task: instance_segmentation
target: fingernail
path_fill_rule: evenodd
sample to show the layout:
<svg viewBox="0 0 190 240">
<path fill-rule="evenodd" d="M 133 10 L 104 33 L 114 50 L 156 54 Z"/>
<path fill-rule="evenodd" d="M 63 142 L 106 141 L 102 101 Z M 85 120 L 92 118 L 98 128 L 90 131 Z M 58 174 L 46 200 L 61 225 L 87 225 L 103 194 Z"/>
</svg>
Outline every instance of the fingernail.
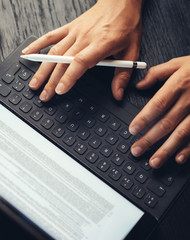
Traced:
<svg viewBox="0 0 190 240">
<path fill-rule="evenodd" d="M 63 83 L 59 83 L 56 88 L 55 91 L 58 95 L 59 93 L 59 95 L 64 93 L 65 91 L 65 87 Z"/>
<path fill-rule="evenodd" d="M 134 126 L 129 127 L 129 132 L 133 135 L 135 135 L 140 131 L 140 127 L 137 125 L 132 125 Z"/>
<path fill-rule="evenodd" d="M 21 53 L 26 54 L 29 50 L 29 48 L 27 47 L 21 51 L 23 52 Z"/>
<path fill-rule="evenodd" d="M 136 147 L 131 148 L 131 152 L 133 156 L 138 157 L 143 153 L 143 149 L 139 146 L 134 146 Z"/>
<path fill-rule="evenodd" d="M 44 89 L 40 95 L 40 100 L 42 101 L 46 101 L 48 97 L 47 91 L 45 90 Z"/>
<path fill-rule="evenodd" d="M 185 155 L 183 154 L 181 154 L 176 158 L 177 162 L 182 163 L 184 163 L 186 159 L 185 160 Z"/>
<path fill-rule="evenodd" d="M 34 78 L 30 81 L 29 85 L 31 88 L 35 88 L 37 85 L 38 80 L 35 78 Z"/>
<path fill-rule="evenodd" d="M 155 158 L 154 158 L 150 161 L 150 165 L 154 168 L 159 168 L 161 165 L 161 159 L 157 157 Z"/>
</svg>

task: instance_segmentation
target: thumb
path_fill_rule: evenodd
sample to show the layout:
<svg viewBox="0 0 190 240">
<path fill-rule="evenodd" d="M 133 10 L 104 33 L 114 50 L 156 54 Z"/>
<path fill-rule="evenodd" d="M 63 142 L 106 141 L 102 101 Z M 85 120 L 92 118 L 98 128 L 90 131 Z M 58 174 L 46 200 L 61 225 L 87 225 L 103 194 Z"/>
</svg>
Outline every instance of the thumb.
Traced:
<svg viewBox="0 0 190 240">
<path fill-rule="evenodd" d="M 131 76 L 133 70 L 132 69 L 116 68 L 115 71 L 114 76 L 112 82 L 112 93 L 113 95 L 116 100 L 122 100 L 124 93 L 124 91 L 127 86 Z"/>
<path fill-rule="evenodd" d="M 112 93 L 113 95 L 116 100 L 122 100 L 124 94 L 125 88 L 126 88 L 128 84 L 133 71 L 133 69 L 125 68 L 116 68 L 114 74 L 114 76 L 112 82 Z M 116 55 L 114 56 L 118 59 L 136 61 L 139 57 L 139 45 L 133 44 L 134 45 L 129 45 L 127 48 Z"/>
</svg>

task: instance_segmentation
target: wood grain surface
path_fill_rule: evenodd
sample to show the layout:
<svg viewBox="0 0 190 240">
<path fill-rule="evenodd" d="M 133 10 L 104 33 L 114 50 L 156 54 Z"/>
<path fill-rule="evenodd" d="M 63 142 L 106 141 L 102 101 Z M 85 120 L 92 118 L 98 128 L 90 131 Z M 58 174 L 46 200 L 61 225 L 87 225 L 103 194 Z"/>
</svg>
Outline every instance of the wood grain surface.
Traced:
<svg viewBox="0 0 190 240">
<path fill-rule="evenodd" d="M 34 35 L 38 37 L 45 33 L 63 25 L 71 21 L 95 4 L 96 0 L 0 0 L 0 58 L 2 61 L 25 39 L 30 35 Z M 190 0 L 145 0 L 143 15 L 143 35 L 141 47 L 141 55 L 140 59 L 147 62 L 149 67 L 163 62 L 175 57 L 186 55 L 190 53 Z M 188 187 L 170 210 L 151 237 L 151 240 L 190 240 L 190 187 Z M 125 107 L 125 99 L 129 100 L 141 109 L 155 92 L 158 86 L 150 90 L 139 92 L 138 93 L 133 85 L 143 77 L 146 71 L 136 71 L 131 79 L 129 88 L 127 89 L 123 103 Z M 0 239 L 4 240 L 15 239 L 29 239 L 29 237 L 23 237 L 20 230 L 11 223 L 2 215 L 0 218 Z M 103 72 L 104 76 L 112 76 L 107 72 Z M 3 235 L 5 228 L 9 234 Z"/>
</svg>

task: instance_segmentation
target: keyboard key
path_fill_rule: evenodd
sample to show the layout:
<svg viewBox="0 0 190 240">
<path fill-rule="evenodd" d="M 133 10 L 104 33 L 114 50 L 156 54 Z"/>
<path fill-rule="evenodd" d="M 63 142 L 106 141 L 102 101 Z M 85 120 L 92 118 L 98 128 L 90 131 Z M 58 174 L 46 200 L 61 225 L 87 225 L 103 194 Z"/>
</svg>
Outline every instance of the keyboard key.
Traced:
<svg viewBox="0 0 190 240">
<path fill-rule="evenodd" d="M 56 106 L 51 104 L 50 106 L 49 104 L 45 107 L 45 111 L 48 115 L 53 116 L 57 110 L 57 107 Z"/>
<path fill-rule="evenodd" d="M 15 93 L 11 95 L 9 99 L 9 100 L 12 104 L 16 105 L 21 101 L 21 97 Z"/>
<path fill-rule="evenodd" d="M 97 153 L 96 153 L 92 151 L 88 152 L 88 154 L 86 155 L 86 159 L 91 163 L 95 163 L 98 159 L 99 158 Z"/>
<path fill-rule="evenodd" d="M 141 166 L 142 168 L 147 171 L 151 169 L 151 166 L 149 165 L 149 161 L 147 160 L 143 162 L 142 161 Z"/>
<path fill-rule="evenodd" d="M 105 123 L 109 118 L 110 116 L 108 112 L 104 110 L 101 110 L 98 114 L 98 118 L 101 122 Z"/>
<path fill-rule="evenodd" d="M 40 100 L 38 96 L 37 96 L 35 100 L 34 99 L 34 104 L 40 108 L 44 106 L 45 103 Z"/>
<path fill-rule="evenodd" d="M 162 197 L 165 193 L 166 191 L 164 187 L 158 183 L 154 181 L 150 180 L 150 181 L 147 186 L 148 189 L 155 194 L 160 197 Z"/>
<path fill-rule="evenodd" d="M 89 116 L 87 117 L 85 117 L 84 121 L 83 119 L 83 123 L 89 128 L 92 128 L 95 124 L 96 123 L 95 119 Z"/>
<path fill-rule="evenodd" d="M 146 192 L 145 191 L 142 187 L 136 186 L 135 187 L 132 193 L 134 196 L 140 199 L 144 197 L 142 196 L 144 196 Z"/>
<path fill-rule="evenodd" d="M 154 196 L 150 194 L 148 194 L 147 197 L 146 197 L 144 202 L 148 207 L 153 208 L 155 207 L 158 202 L 157 198 Z"/>
<path fill-rule="evenodd" d="M 78 143 L 75 148 L 74 150 L 79 154 L 82 155 L 87 151 L 87 147 L 82 143 Z"/>
<path fill-rule="evenodd" d="M 0 82 L 0 95 L 4 97 L 6 97 L 11 93 L 11 89 L 6 85 L 4 83 Z"/>
<path fill-rule="evenodd" d="M 21 79 L 25 81 L 28 80 L 31 75 L 30 71 L 26 69 L 22 69 L 19 73 L 19 75 L 18 75 Z"/>
<path fill-rule="evenodd" d="M 13 82 L 15 78 L 13 74 L 11 73 L 7 73 L 3 75 L 2 80 L 8 84 L 9 84 Z"/>
<path fill-rule="evenodd" d="M 79 137 L 83 140 L 85 141 L 90 135 L 90 131 L 84 128 L 81 128 L 78 133 L 77 136 L 78 134 L 78 138 Z"/>
<path fill-rule="evenodd" d="M 99 125 L 95 128 L 95 133 L 99 136 L 101 137 L 104 136 L 107 131 L 106 127 Z"/>
<path fill-rule="evenodd" d="M 127 190 L 131 189 L 131 188 L 133 185 L 134 184 L 130 178 L 126 177 L 124 177 L 120 184 L 122 186 Z"/>
<path fill-rule="evenodd" d="M 72 120 L 68 122 L 66 126 L 67 128 L 68 129 L 73 132 L 74 132 L 78 129 L 79 125 L 76 121 Z"/>
<path fill-rule="evenodd" d="M 101 142 L 98 138 L 94 137 L 90 139 L 89 144 L 89 145 L 95 149 L 97 149 L 101 144 Z"/>
<path fill-rule="evenodd" d="M 65 123 L 68 117 L 66 113 L 62 111 L 60 111 L 56 114 L 55 119 L 55 120 L 62 124 Z"/>
<path fill-rule="evenodd" d="M 21 69 L 21 67 L 19 63 L 15 63 L 17 64 L 13 65 L 9 71 L 14 75 Z"/>
<path fill-rule="evenodd" d="M 117 151 L 118 150 L 122 153 L 126 153 L 128 151 L 129 147 L 129 145 L 124 141 L 123 141 L 119 143 L 117 147 Z"/>
<path fill-rule="evenodd" d="M 73 106 L 72 102 L 66 99 L 64 100 L 62 100 L 64 101 L 60 103 L 61 108 L 66 111 L 69 112 L 72 110 Z"/>
<path fill-rule="evenodd" d="M 47 118 L 43 119 L 43 120 L 41 124 L 44 128 L 48 130 L 49 129 L 54 125 L 54 123 L 51 119 Z"/>
<path fill-rule="evenodd" d="M 31 104 L 27 102 L 23 102 L 20 106 L 20 108 L 19 106 L 20 110 L 24 112 L 24 113 L 28 113 L 32 108 L 32 105 Z"/>
<path fill-rule="evenodd" d="M 127 162 L 124 166 L 123 170 L 127 173 L 131 175 L 132 174 L 134 173 L 136 169 L 135 165 L 130 162 Z"/>
<path fill-rule="evenodd" d="M 106 145 L 102 147 L 100 151 L 100 152 L 103 156 L 108 157 L 112 154 L 113 151 L 110 146 Z"/>
<path fill-rule="evenodd" d="M 160 181 L 166 185 L 167 186 L 171 186 L 174 180 L 174 177 L 173 176 L 168 174 L 164 174 L 163 177 L 162 175 Z"/>
<path fill-rule="evenodd" d="M 79 108 L 73 112 L 73 118 L 76 120 L 81 120 L 84 115 L 84 112 L 80 109 Z"/>
<path fill-rule="evenodd" d="M 124 139 L 128 139 L 131 135 L 128 130 L 128 129 L 127 125 L 126 127 L 122 128 L 120 132 L 120 137 L 121 135 Z"/>
<path fill-rule="evenodd" d="M 122 124 L 118 121 L 120 120 L 115 119 L 112 119 L 109 123 L 108 125 L 112 130 L 117 131 L 121 125 Z"/>
<path fill-rule="evenodd" d="M 118 138 L 115 134 L 111 133 L 107 135 L 105 140 L 112 145 L 114 145 L 118 140 Z"/>
<path fill-rule="evenodd" d="M 136 180 L 141 183 L 144 183 L 148 178 L 143 172 L 139 171 L 139 173 L 138 171 L 135 177 Z"/>
<path fill-rule="evenodd" d="M 111 160 L 112 162 L 118 166 L 122 165 L 123 161 L 124 163 L 124 158 L 121 154 L 117 153 L 115 153 Z"/>
<path fill-rule="evenodd" d="M 121 175 L 122 175 L 120 171 L 115 168 L 113 168 L 110 172 L 108 176 L 114 180 L 117 181 L 120 179 Z"/>
<path fill-rule="evenodd" d="M 72 146 L 75 142 L 76 141 L 73 135 L 69 134 L 65 135 L 65 137 L 63 138 L 63 142 L 69 146 Z"/>
<path fill-rule="evenodd" d="M 102 160 L 98 163 L 97 168 L 99 169 L 103 172 L 106 172 L 110 167 L 110 163 L 109 162 L 105 160 Z"/>
<path fill-rule="evenodd" d="M 38 121 L 42 118 L 43 114 L 41 110 L 36 110 L 32 111 L 32 112 L 30 116 L 33 120 Z"/>
<path fill-rule="evenodd" d="M 62 126 L 57 126 L 52 130 L 52 134 L 58 138 L 62 137 L 65 131 Z"/>
<path fill-rule="evenodd" d="M 93 114 L 97 112 L 98 108 L 94 103 L 89 103 L 89 102 L 85 104 L 85 107 L 86 111 L 87 111 L 91 114 Z"/>
<path fill-rule="evenodd" d="M 19 92 L 23 90 L 25 86 L 21 81 L 17 80 L 16 80 L 13 85 L 12 87 L 14 87 L 12 88 Z"/>
<path fill-rule="evenodd" d="M 29 100 L 33 98 L 35 94 L 36 93 L 29 88 L 28 88 L 23 92 L 23 96 Z"/>
<path fill-rule="evenodd" d="M 82 105 L 86 102 L 86 98 L 83 96 L 79 95 L 78 97 L 77 95 L 76 102 L 77 104 Z"/>
</svg>

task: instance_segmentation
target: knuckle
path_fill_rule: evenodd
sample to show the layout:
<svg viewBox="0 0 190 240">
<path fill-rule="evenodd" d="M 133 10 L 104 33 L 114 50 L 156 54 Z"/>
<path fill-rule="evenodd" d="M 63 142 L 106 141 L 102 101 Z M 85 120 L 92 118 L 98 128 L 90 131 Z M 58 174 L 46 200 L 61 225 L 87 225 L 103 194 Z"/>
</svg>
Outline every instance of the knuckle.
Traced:
<svg viewBox="0 0 190 240">
<path fill-rule="evenodd" d="M 51 79 L 46 83 L 45 88 L 46 89 L 48 89 L 48 91 L 54 91 L 57 85 L 57 81 L 54 81 Z"/>
<path fill-rule="evenodd" d="M 169 60 L 168 63 L 173 64 L 178 63 L 179 59 L 177 58 L 173 58 Z"/>
<path fill-rule="evenodd" d="M 145 150 L 149 149 L 153 144 L 149 138 L 148 137 L 144 137 L 140 140 Z"/>
<path fill-rule="evenodd" d="M 147 74 L 151 76 L 154 76 L 157 70 L 157 67 L 155 66 L 153 67 L 152 67 L 148 70 Z"/>
<path fill-rule="evenodd" d="M 162 132 L 166 132 L 166 133 L 170 132 L 173 128 L 173 124 L 171 120 L 167 118 L 164 118 L 160 120 L 160 128 Z"/>
<path fill-rule="evenodd" d="M 185 69 L 184 68 L 182 73 L 181 71 L 181 81 L 179 81 L 179 88 L 183 90 L 185 90 L 190 87 L 190 83 L 189 70 Z"/>
<path fill-rule="evenodd" d="M 58 64 L 57 65 L 57 70 L 63 72 L 61 71 L 65 71 L 68 67 L 68 65 L 64 63 L 60 63 Z"/>
<path fill-rule="evenodd" d="M 49 54 L 54 55 L 58 55 L 58 53 L 59 55 L 58 50 L 56 46 L 54 46 L 50 49 Z"/>
<path fill-rule="evenodd" d="M 152 143 L 151 139 L 148 138 L 148 136 L 144 136 L 138 140 L 138 144 L 142 145 L 144 150 L 146 151 L 147 150 L 153 145 L 153 141 Z"/>
<path fill-rule="evenodd" d="M 183 140 L 190 136 L 190 129 L 188 128 L 181 128 L 183 129 L 179 129 L 181 130 L 176 132 L 179 142 L 181 140 Z"/>
<path fill-rule="evenodd" d="M 89 68 L 89 63 L 85 55 L 83 54 L 79 54 L 81 55 L 76 55 L 74 59 L 75 62 L 85 67 L 85 68 Z"/>
<path fill-rule="evenodd" d="M 171 157 L 172 156 L 172 152 L 170 151 L 169 150 L 169 149 L 165 147 L 166 148 L 162 148 L 161 150 L 161 154 L 162 158 L 166 160 L 167 159 Z"/>
<path fill-rule="evenodd" d="M 119 74 L 118 80 L 120 84 L 121 83 L 122 84 L 123 83 L 125 87 L 126 85 L 128 81 L 126 81 L 130 78 L 131 74 L 131 71 L 124 71 L 120 73 Z"/>
<path fill-rule="evenodd" d="M 154 105 L 158 112 L 161 113 L 166 109 L 167 105 L 167 99 L 163 96 L 161 97 L 156 97 L 158 98 L 154 101 Z"/>
<path fill-rule="evenodd" d="M 68 88 L 69 85 L 71 85 L 71 78 L 73 83 L 73 76 L 72 75 L 69 71 L 65 73 L 64 76 L 64 86 L 65 84 Z"/>
<path fill-rule="evenodd" d="M 54 34 L 53 31 L 49 31 L 49 32 L 45 34 L 45 38 L 48 42 L 52 40 L 54 38 Z"/>
<path fill-rule="evenodd" d="M 139 119 L 139 122 L 141 122 L 142 126 L 147 126 L 149 123 L 149 121 L 146 116 L 142 115 Z"/>
</svg>

